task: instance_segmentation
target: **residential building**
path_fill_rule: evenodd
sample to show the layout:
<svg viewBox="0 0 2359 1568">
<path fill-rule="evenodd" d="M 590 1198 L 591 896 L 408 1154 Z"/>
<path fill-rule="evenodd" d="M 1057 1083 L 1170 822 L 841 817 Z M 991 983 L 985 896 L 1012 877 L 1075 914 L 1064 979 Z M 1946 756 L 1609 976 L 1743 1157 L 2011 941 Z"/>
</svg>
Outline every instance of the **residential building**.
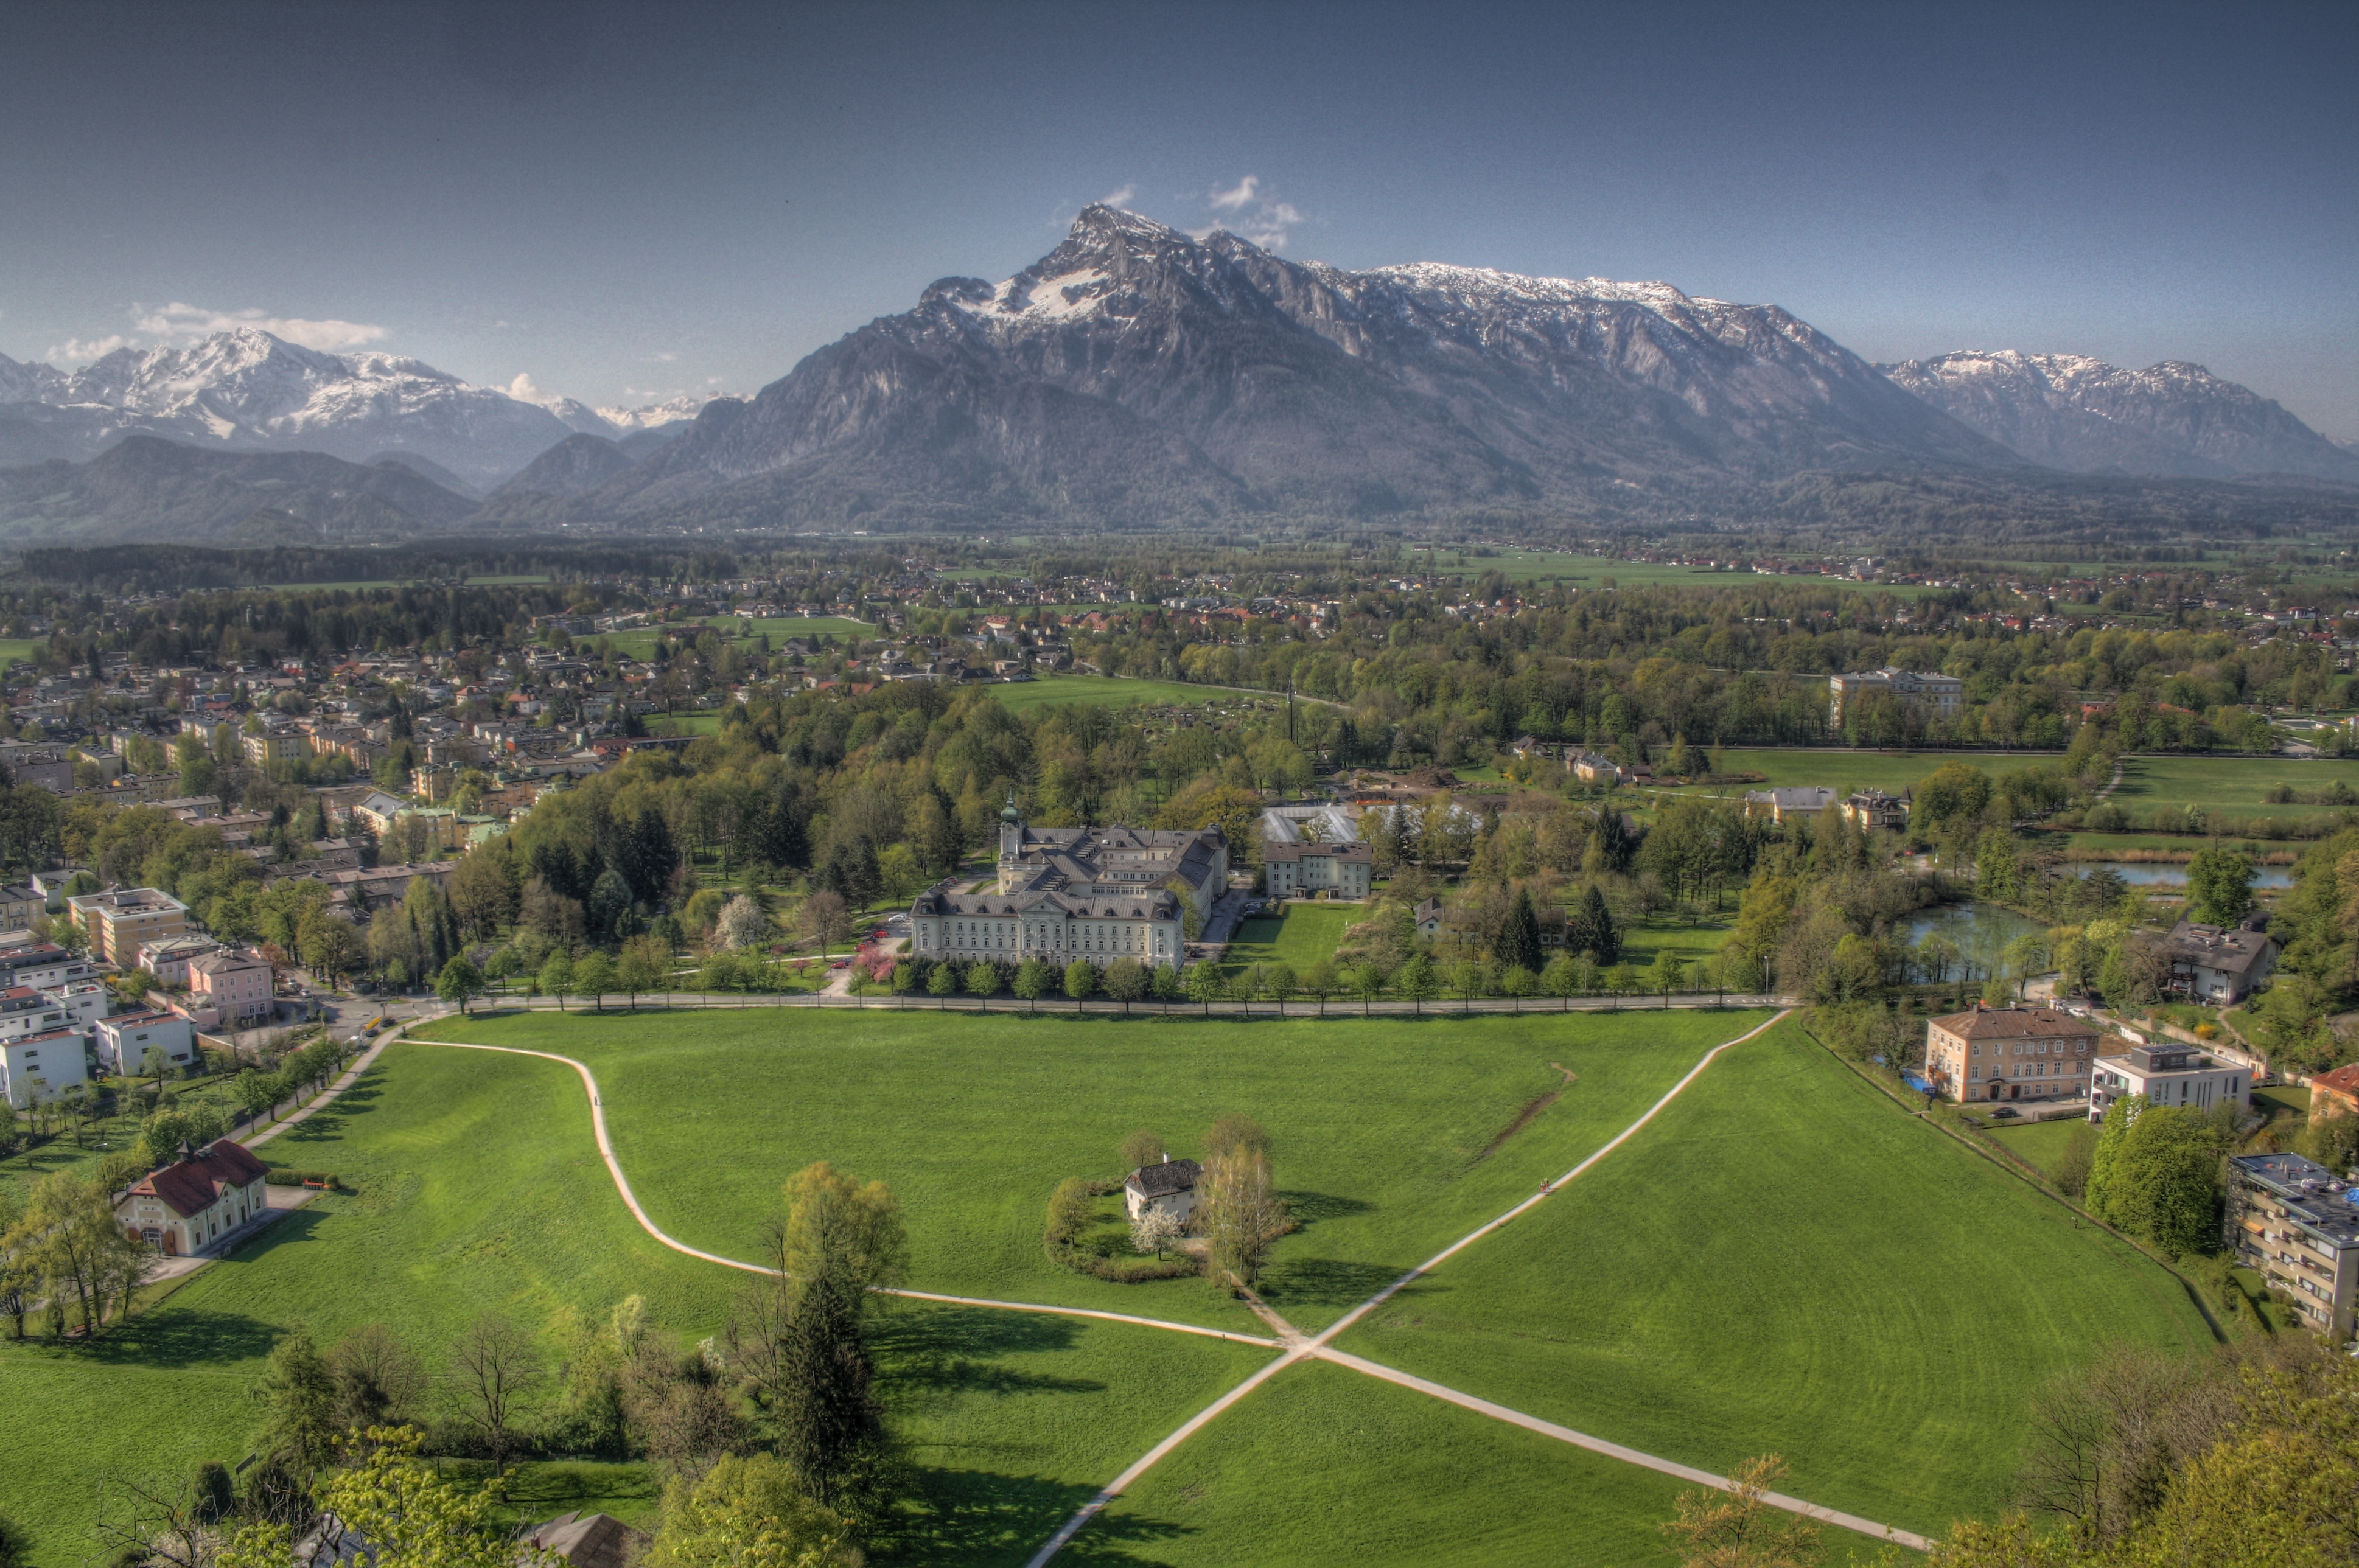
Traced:
<svg viewBox="0 0 2359 1568">
<path fill-rule="evenodd" d="M 62 1026 L 86 1031 L 111 1010 L 114 996 L 107 987 L 95 981 L 78 981 L 42 989 L 41 995 L 63 1015 Z"/>
<path fill-rule="evenodd" d="M 645 1532 L 603 1513 L 582 1514 L 575 1510 L 532 1528 L 524 1543 L 562 1562 L 570 1568 L 625 1568 L 643 1553 L 653 1539 Z"/>
<path fill-rule="evenodd" d="M 1029 828 L 1011 801 L 1001 816 L 998 891 L 972 894 L 952 893 L 947 881 L 921 895 L 911 907 L 912 952 L 929 958 L 961 962 L 987 957 L 1013 961 L 1037 956 L 1059 964 L 1082 957 L 1103 964 L 1124 957 L 1158 967 L 1183 963 L 1187 912 L 1204 918 L 1225 889 L 1229 849 L 1219 829 L 1169 831 L 1121 827 Z"/>
<path fill-rule="evenodd" d="M 1265 892 L 1275 898 L 1330 896 L 1336 899 L 1363 900 L 1369 895 L 1373 872 L 1373 849 L 1369 844 L 1356 842 L 1272 844 L 1265 845 Z"/>
<path fill-rule="evenodd" d="M 14 987 L 50 987 L 92 979 L 97 972 L 88 958 L 67 951 L 57 944 L 38 942 L 0 948 L 0 990 Z"/>
<path fill-rule="evenodd" d="M 181 986 L 187 984 L 188 966 L 191 960 L 219 950 L 223 945 L 208 937 L 188 935 L 143 943 L 136 956 L 136 968 L 147 969 L 160 985 Z"/>
<path fill-rule="evenodd" d="M 133 968 L 138 946 L 147 942 L 182 935 L 188 930 L 188 908 L 177 899 L 158 889 L 142 888 L 83 895 L 67 900 L 69 917 L 89 936 L 92 953 L 120 968 Z"/>
<path fill-rule="evenodd" d="M 1430 939 L 1439 937 L 1444 923 L 1445 907 L 1439 898 L 1430 898 L 1415 905 L 1413 918 L 1419 937 Z"/>
<path fill-rule="evenodd" d="M 1836 792 L 1826 785 L 1775 788 L 1748 792 L 1745 798 L 1747 816 L 1767 815 L 1780 826 L 1794 816 L 1814 818 L 1836 804 Z"/>
<path fill-rule="evenodd" d="M 85 1036 L 76 1030 L 52 1029 L 0 1040 L 0 1098 L 20 1110 L 38 1102 L 54 1099 L 72 1087 L 87 1081 Z"/>
<path fill-rule="evenodd" d="M 71 1022 L 63 1004 L 49 992 L 33 987 L 16 986 L 0 989 L 0 1039 L 8 1039 L 68 1027 Z"/>
<path fill-rule="evenodd" d="M 2218 1104 L 2247 1105 L 2253 1067 L 2213 1058 L 2193 1048 L 2174 1044 L 2135 1045 L 2123 1054 L 2101 1057 L 2096 1062 L 2089 1113 L 2091 1120 L 2102 1120 L 2106 1108 L 2118 1099 L 2142 1094 L 2153 1104 L 2207 1109 Z"/>
<path fill-rule="evenodd" d="M 241 740 L 246 761 L 253 766 L 263 766 L 275 762 L 288 762 L 305 758 L 311 753 L 310 737 L 290 727 L 242 735 Z"/>
<path fill-rule="evenodd" d="M 2160 945 L 2171 968 L 2164 985 L 2166 991 L 2212 1005 L 2229 1005 L 2241 1000 L 2273 971 L 2278 947 L 2260 927 L 2265 917 L 2256 915 L 2239 929 L 2231 929 L 2180 921 Z"/>
<path fill-rule="evenodd" d="M 40 892 L 25 885 L 0 885 L 0 930 L 28 928 L 35 918 L 46 912 L 46 898 Z"/>
<path fill-rule="evenodd" d="M 2359 1065 L 2350 1065 L 2313 1076 L 2310 1083 L 2310 1116 L 2315 1117 L 2337 1114 L 2359 1114 Z"/>
<path fill-rule="evenodd" d="M 1914 673 L 1888 665 L 1878 670 L 1836 675 L 1829 678 L 1831 724 L 1840 727 L 1848 703 L 1865 694 L 1886 693 L 1908 706 L 1930 709 L 1935 717 L 1946 719 L 1956 716 L 1962 705 L 1962 679 L 1937 673 Z"/>
<path fill-rule="evenodd" d="M 1568 765 L 1582 783 L 1612 784 L 1621 782 L 1625 773 L 1619 765 L 1598 752 L 1582 752 L 1571 758 Z"/>
<path fill-rule="evenodd" d="M 92 1027 L 92 1046 L 102 1066 L 113 1073 L 134 1075 L 141 1073 L 148 1049 L 161 1049 L 174 1068 L 186 1068 L 199 1059 L 194 1027 L 189 1019 L 170 1012 L 149 1011 L 100 1019 Z"/>
<path fill-rule="evenodd" d="M 262 1162 L 241 1145 L 223 1138 L 196 1151 L 185 1151 L 178 1161 L 134 1184 L 115 1205 L 115 1216 L 129 1235 L 161 1252 L 178 1257 L 201 1252 L 267 1210 L 266 1171 Z"/>
<path fill-rule="evenodd" d="M 191 1006 L 214 1010 L 223 1021 L 236 1024 L 269 1015 L 273 1010 L 273 968 L 267 961 L 223 950 L 195 958 L 189 964 L 189 985 Z"/>
<path fill-rule="evenodd" d="M 2289 1296 L 2311 1329 L 2338 1342 L 2352 1337 L 2354 1284 L 2359 1282 L 2359 1208 L 2353 1207 L 2353 1191 L 2328 1168 L 2292 1152 L 2230 1156 L 2225 1232 L 2241 1262 L 2263 1274 L 2270 1287 Z"/>
<path fill-rule="evenodd" d="M 351 817 L 356 824 L 365 827 L 380 842 L 386 839 L 397 817 L 409 808 L 407 803 L 377 790 L 373 790 L 349 806 Z"/>
<path fill-rule="evenodd" d="M 1187 1159 L 1172 1160 L 1167 1154 L 1162 1162 L 1132 1171 L 1124 1184 L 1126 1217 L 1134 1221 L 1150 1210 L 1166 1214 L 1184 1225 L 1191 1216 L 1196 1199 L 1196 1186 L 1202 1172 L 1198 1162 Z"/>
<path fill-rule="evenodd" d="M 1843 815 L 1863 829 L 1905 831 L 1912 802 L 1909 795 L 1895 797 L 1878 789 L 1867 789 L 1854 793 L 1843 801 L 1841 807 Z"/>
<path fill-rule="evenodd" d="M 1988 1008 L 1978 1003 L 1974 1009 L 1929 1021 L 1924 1076 L 1945 1098 L 1962 1101 L 2075 1100 L 2089 1092 L 2091 1066 L 2104 1032 L 2095 1024 L 2061 1009 L 2036 1007 Z"/>
</svg>

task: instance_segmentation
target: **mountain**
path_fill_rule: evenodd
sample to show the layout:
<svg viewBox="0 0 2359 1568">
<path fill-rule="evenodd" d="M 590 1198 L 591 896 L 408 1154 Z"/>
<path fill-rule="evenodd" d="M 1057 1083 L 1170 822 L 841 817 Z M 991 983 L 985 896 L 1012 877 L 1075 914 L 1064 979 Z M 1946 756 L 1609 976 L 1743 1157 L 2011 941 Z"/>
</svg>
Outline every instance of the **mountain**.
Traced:
<svg viewBox="0 0 2359 1568">
<path fill-rule="evenodd" d="M 397 460 L 367 467 L 315 452 L 243 453 L 195 448 L 135 433 L 84 464 L 53 461 L 0 470 L 0 539 L 92 543 L 164 539 L 193 543 L 364 543 L 446 530 L 474 514 L 477 503 L 437 485 Z"/>
<path fill-rule="evenodd" d="M 485 520 L 495 522 L 538 515 L 539 502 L 579 494 L 628 469 L 634 460 L 615 441 L 590 433 L 577 433 L 558 443 L 495 492 L 488 501 Z"/>
<path fill-rule="evenodd" d="M 1493 507 L 1568 509 L 1630 486 L 1753 483 L 1812 469 L 2023 468 L 2016 455 L 1903 393 L 1867 363 L 1780 308 L 1691 297 L 1669 285 L 1557 280 L 1430 265 L 1351 271 L 1287 261 L 1223 232 L 1200 241 L 1134 214 L 1093 205 L 1049 255 L 1002 283 L 954 277 L 931 285 L 910 312 L 881 319 L 815 352 L 746 404 L 711 404 L 672 445 L 579 499 L 573 515 L 754 524 L 880 517 L 955 524 L 1019 516 L 1145 524 L 1263 511 L 1351 517 Z"/>
<path fill-rule="evenodd" d="M 2359 481 L 2359 457 L 2318 434 L 2281 406 L 2195 364 L 2171 361 L 2133 371 L 2085 356 L 1996 351 L 1953 353 L 1882 367 L 1896 384 L 2033 462 L 2074 471 L 2223 478 L 2248 475 L 2289 475 Z"/>
<path fill-rule="evenodd" d="M 132 432 L 235 450 L 313 450 L 355 461 L 384 451 L 413 453 L 481 487 L 495 486 L 569 432 L 550 410 L 462 381 L 414 359 L 382 353 L 332 354 L 299 347 L 258 329 L 242 328 L 209 335 L 182 348 L 121 349 L 68 374 L 47 365 L 0 365 L 0 462 L 87 458 Z"/>
</svg>

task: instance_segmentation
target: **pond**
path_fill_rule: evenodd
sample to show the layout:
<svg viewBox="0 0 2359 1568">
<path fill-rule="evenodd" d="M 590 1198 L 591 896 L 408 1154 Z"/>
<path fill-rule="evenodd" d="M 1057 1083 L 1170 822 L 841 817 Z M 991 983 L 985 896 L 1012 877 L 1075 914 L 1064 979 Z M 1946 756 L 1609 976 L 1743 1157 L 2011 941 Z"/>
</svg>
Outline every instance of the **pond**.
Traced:
<svg viewBox="0 0 2359 1568">
<path fill-rule="evenodd" d="M 1988 974 L 2002 965 L 2002 955 L 2008 945 L 2024 935 L 2045 936 L 2048 926 L 1998 905 L 1977 901 L 1929 908 L 1908 921 L 1898 929 L 1911 944 L 1920 944 L 1930 934 L 1945 937 L 1961 959 L 1971 965 L 1976 976 Z"/>
<path fill-rule="evenodd" d="M 2187 880 L 2186 863 L 2101 861 L 2078 863 L 2071 868 L 2073 875 L 2086 876 L 2100 869 L 2114 871 L 2130 886 L 2185 887 Z M 2256 867 L 2252 885 L 2257 889 L 2285 889 L 2293 886 L 2293 868 L 2285 866 Z"/>
</svg>

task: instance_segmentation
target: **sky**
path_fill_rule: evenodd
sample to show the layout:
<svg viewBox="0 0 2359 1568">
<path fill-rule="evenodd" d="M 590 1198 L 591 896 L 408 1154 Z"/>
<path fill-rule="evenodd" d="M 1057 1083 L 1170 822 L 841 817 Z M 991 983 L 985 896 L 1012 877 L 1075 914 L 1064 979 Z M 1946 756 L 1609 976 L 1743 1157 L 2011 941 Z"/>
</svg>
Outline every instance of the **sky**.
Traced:
<svg viewBox="0 0 2359 1568">
<path fill-rule="evenodd" d="M 2086 353 L 2127 365 L 2191 360 L 2278 400 L 2331 437 L 2359 439 L 2359 21 L 2358 5 L 922 5 L 230 4 L 13 0 L 0 21 L 0 353 L 70 365 L 117 343 L 154 344 L 248 320 L 317 347 L 408 353 L 473 382 L 628 406 L 686 392 L 753 393 L 807 354 L 951 275 L 1003 278 L 1050 250 L 1082 204 L 1103 198 L 1192 232 L 1218 223 L 1293 257 L 1352 267 L 1430 260 L 1549 276 L 1669 281 L 1694 295 L 1781 305 L 1875 362 L 1977 348 Z"/>
</svg>

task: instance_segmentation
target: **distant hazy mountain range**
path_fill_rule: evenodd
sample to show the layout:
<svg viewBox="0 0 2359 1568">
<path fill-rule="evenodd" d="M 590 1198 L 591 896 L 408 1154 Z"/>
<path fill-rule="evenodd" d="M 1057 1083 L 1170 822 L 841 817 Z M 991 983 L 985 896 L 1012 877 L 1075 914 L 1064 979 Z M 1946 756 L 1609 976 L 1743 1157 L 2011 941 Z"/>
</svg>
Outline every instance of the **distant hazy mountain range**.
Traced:
<svg viewBox="0 0 2359 1568">
<path fill-rule="evenodd" d="M 2133 371 L 2083 356 L 2003 351 L 1954 353 L 1883 367 L 1893 381 L 2033 462 L 2074 471 L 2216 477 L 2286 474 L 2359 481 L 2359 456 L 2317 433 L 2277 403 L 2193 364 L 2172 361 Z"/>
<path fill-rule="evenodd" d="M 2278 406 L 2189 364 L 2132 372 L 2071 356 L 1962 353 L 1878 369 L 1781 308 L 1691 297 L 1668 284 L 1543 279 L 1431 264 L 1352 271 L 1288 261 L 1222 232 L 1199 241 L 1137 215 L 1093 205 L 1049 255 L 1006 280 L 942 279 L 908 312 L 875 320 L 810 356 L 756 396 L 624 410 L 514 398 L 397 356 L 320 354 L 247 329 L 177 350 L 122 351 L 71 374 L 0 359 L 0 464 L 61 460 L 0 474 L 0 535 L 367 537 L 369 529 L 829 525 L 1190 525 L 1252 514 L 1300 517 L 1806 515 L 1835 491 L 1881 489 L 1971 517 L 2062 486 L 2076 514 L 2112 493 L 2061 474 L 2359 481 L 2359 456 L 2322 438 Z M 224 465 L 213 459 L 300 450 L 347 460 L 341 467 Z"/>
<path fill-rule="evenodd" d="M 0 463 L 86 460 L 130 434 L 147 434 L 204 449 L 319 452 L 356 461 L 386 456 L 421 460 L 468 487 L 495 487 L 574 430 L 654 446 L 656 433 L 692 419 L 698 405 L 685 399 L 641 409 L 592 409 L 567 398 L 541 406 L 465 382 L 416 360 L 382 353 L 332 354 L 303 348 L 255 328 L 214 333 L 182 348 L 122 349 L 70 373 L 42 363 L 22 364 L 0 355 Z"/>
</svg>

